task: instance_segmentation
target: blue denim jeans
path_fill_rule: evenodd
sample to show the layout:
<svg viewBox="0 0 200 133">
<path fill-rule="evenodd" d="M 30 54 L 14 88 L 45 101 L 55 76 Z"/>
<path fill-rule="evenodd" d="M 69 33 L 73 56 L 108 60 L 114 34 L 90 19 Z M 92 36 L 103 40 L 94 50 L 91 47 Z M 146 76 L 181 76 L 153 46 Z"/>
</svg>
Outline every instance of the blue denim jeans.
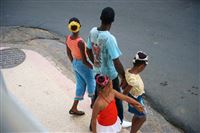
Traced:
<svg viewBox="0 0 200 133">
<path fill-rule="evenodd" d="M 88 96 L 91 97 L 94 95 L 95 87 L 95 81 L 94 76 L 92 71 L 93 70 L 89 68 L 84 64 L 83 64 L 82 60 L 79 60 L 73 59 L 72 64 L 73 69 L 75 74 L 76 82 L 76 95 L 74 99 L 75 100 L 82 100 L 84 96 L 86 89 L 87 87 Z"/>
</svg>

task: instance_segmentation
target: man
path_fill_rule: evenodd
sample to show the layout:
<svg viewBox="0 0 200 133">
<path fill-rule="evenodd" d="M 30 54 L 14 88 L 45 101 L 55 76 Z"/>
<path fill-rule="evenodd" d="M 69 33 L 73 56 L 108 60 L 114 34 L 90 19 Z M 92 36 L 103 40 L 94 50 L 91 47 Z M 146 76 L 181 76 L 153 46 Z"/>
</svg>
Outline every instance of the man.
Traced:
<svg viewBox="0 0 200 133">
<path fill-rule="evenodd" d="M 113 88 L 119 92 L 121 92 L 120 89 L 118 75 L 119 75 L 123 83 L 124 80 L 125 82 L 125 74 L 123 66 L 120 61 L 119 58 L 122 54 L 119 48 L 115 37 L 109 32 L 112 24 L 114 21 L 115 14 L 114 10 L 110 7 L 105 7 L 102 11 L 100 18 L 101 19 L 101 23 L 100 27 L 94 27 L 90 32 L 87 43 L 87 52 L 90 59 L 93 63 L 94 65 L 93 70 L 94 68 L 94 73 L 99 74 L 103 74 L 109 76 L 110 79 L 112 79 Z M 123 118 L 123 108 L 122 101 L 118 99 L 116 99 L 116 103 L 119 117 L 122 122 L 122 127 L 129 127 L 131 126 L 131 122 L 124 121 Z"/>
</svg>

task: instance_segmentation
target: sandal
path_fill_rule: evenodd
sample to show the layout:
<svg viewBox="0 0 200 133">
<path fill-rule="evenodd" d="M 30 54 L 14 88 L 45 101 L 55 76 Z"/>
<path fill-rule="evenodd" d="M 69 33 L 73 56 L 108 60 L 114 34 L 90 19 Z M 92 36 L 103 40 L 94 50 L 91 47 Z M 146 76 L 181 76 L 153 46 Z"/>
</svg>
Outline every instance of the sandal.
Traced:
<svg viewBox="0 0 200 133">
<path fill-rule="evenodd" d="M 74 115 L 80 116 L 85 114 L 85 112 L 81 111 L 77 111 L 75 112 L 71 110 L 70 109 L 69 114 Z"/>
</svg>

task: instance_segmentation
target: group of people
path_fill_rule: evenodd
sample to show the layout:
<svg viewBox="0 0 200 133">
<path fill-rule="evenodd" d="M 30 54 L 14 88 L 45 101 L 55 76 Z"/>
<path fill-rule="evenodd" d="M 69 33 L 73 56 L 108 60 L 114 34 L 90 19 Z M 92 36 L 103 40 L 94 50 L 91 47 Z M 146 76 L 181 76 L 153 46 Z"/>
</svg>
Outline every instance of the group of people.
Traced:
<svg viewBox="0 0 200 133">
<path fill-rule="evenodd" d="M 74 17 L 69 20 L 68 24 L 68 28 L 71 34 L 66 37 L 66 42 L 67 54 L 72 64 L 72 67 L 74 71 L 76 80 L 76 95 L 74 99 L 74 102 L 69 112 L 72 115 L 76 115 L 80 116 L 86 114 L 82 111 L 78 110 L 78 105 L 79 101 L 83 99 L 86 90 L 87 88 L 88 95 L 91 99 L 92 116 L 90 126 L 90 130 L 95 133 L 103 133 L 107 132 L 111 133 L 120 132 L 121 126 L 126 127 L 131 126 L 131 133 L 136 133 L 140 128 L 146 119 L 146 111 L 144 106 L 144 102 L 142 96 L 145 92 L 144 89 L 144 85 L 139 73 L 143 71 L 148 63 L 148 58 L 147 54 L 141 51 L 138 51 L 133 59 L 133 66 L 125 71 L 119 58 L 122 54 L 119 48 L 115 37 L 110 33 L 110 29 L 115 17 L 115 13 L 112 7 L 107 7 L 102 10 L 100 18 L 101 22 L 101 26 L 92 28 L 90 32 L 86 43 L 83 38 L 80 37 L 79 33 L 81 26 L 79 19 Z M 128 111 L 134 114 L 132 119 L 132 123 L 124 121 L 123 109 L 122 100 L 128 102 Z M 124 91 L 122 93 L 120 88 Z"/>
</svg>

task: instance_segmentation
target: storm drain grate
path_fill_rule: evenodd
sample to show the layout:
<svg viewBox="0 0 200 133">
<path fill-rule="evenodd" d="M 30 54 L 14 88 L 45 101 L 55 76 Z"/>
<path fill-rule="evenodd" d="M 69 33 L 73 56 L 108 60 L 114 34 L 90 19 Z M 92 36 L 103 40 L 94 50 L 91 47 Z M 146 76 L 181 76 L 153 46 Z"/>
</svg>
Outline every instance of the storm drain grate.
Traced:
<svg viewBox="0 0 200 133">
<path fill-rule="evenodd" d="M 16 66 L 20 64 L 24 61 L 26 56 L 24 52 L 21 50 L 17 48 L 9 48 L 1 50 L 0 51 L 0 69 L 9 68 L 15 67 Z"/>
</svg>

